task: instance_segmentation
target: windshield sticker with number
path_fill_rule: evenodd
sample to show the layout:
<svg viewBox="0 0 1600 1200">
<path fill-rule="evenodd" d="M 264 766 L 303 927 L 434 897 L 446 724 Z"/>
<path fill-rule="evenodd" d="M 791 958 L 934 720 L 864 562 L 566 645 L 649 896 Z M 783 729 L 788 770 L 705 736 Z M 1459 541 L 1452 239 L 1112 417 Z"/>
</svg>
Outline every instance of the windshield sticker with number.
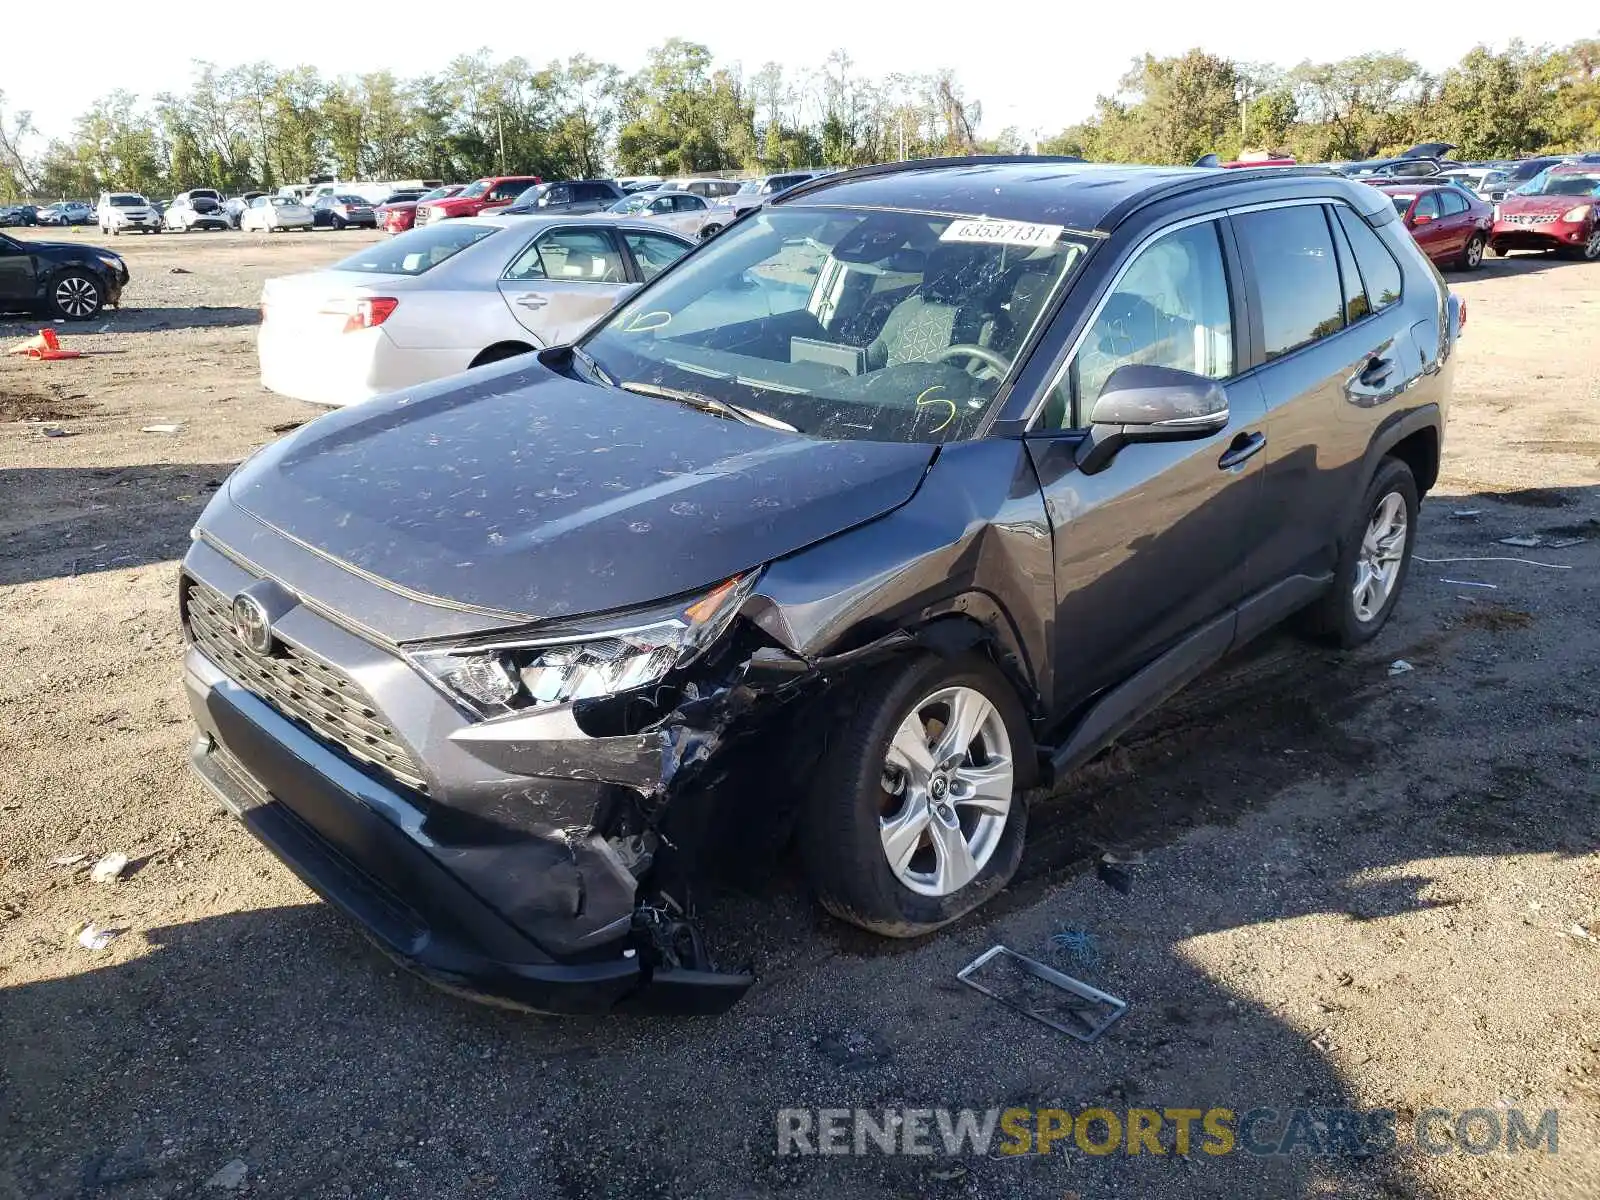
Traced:
<svg viewBox="0 0 1600 1200">
<path fill-rule="evenodd" d="M 1064 226 L 1004 220 L 964 219 L 952 222 L 941 234 L 940 241 L 949 242 L 1035 246 L 1046 246 L 1055 243 L 1064 231 Z"/>
</svg>

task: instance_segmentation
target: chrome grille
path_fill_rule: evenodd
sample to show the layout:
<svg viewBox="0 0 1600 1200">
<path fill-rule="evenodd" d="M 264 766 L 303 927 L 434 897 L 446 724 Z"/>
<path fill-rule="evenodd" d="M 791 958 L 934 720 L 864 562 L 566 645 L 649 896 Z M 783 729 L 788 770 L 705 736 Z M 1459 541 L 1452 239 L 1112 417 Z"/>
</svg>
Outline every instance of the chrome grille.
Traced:
<svg viewBox="0 0 1600 1200">
<path fill-rule="evenodd" d="M 425 794 L 429 790 L 413 758 L 383 721 L 369 697 L 350 679 L 318 658 L 280 642 L 273 656 L 263 658 L 249 650 L 234 631 L 231 599 L 207 585 L 192 579 L 187 580 L 187 613 L 190 632 L 196 647 L 229 677 L 323 741 L 331 744 L 358 761 L 381 769 L 405 786 Z"/>
<path fill-rule="evenodd" d="M 1559 218 L 1559 214 L 1539 214 L 1518 213 L 1514 214 L 1502 214 L 1499 218 L 1500 223 L 1523 225 L 1536 225 L 1556 222 Z"/>
</svg>

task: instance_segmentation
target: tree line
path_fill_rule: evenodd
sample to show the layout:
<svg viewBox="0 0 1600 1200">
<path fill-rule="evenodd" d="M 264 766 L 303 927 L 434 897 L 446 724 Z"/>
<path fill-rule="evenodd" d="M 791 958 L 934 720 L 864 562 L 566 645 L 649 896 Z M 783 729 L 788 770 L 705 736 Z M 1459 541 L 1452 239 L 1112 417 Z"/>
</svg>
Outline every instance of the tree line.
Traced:
<svg viewBox="0 0 1600 1200">
<path fill-rule="evenodd" d="M 1429 139 L 1455 142 L 1461 157 L 1509 157 L 1540 150 L 1600 147 L 1600 39 L 1558 48 L 1513 43 L 1498 53 L 1482 45 L 1436 76 L 1403 55 L 1376 53 L 1289 68 L 1235 61 L 1196 49 L 1175 58 L 1139 58 L 1088 120 L 1032 144 L 1013 127 L 980 139 L 982 108 L 951 71 L 870 78 L 841 49 L 812 71 L 793 71 L 771 62 L 746 75 L 737 64 L 719 64 L 703 45 L 675 38 L 651 51 L 643 68 L 631 74 L 581 54 L 539 67 L 520 57 L 497 59 L 488 49 L 457 57 L 437 73 L 406 79 L 385 71 L 329 79 L 310 66 L 196 64 L 187 89 L 142 97 L 120 89 L 95 101 L 66 135 L 31 151 L 38 138 L 29 113 L 9 110 L 0 92 L 0 198 L 92 195 L 107 188 L 164 194 L 202 185 L 224 190 L 270 189 L 326 171 L 344 178 L 436 178 L 459 181 L 497 172 L 537 173 L 547 178 L 783 169 L 980 152 L 1071 153 L 1096 161 L 1189 162 L 1210 151 L 1230 158 L 1251 147 L 1293 154 L 1302 161 L 1363 158 Z"/>
</svg>

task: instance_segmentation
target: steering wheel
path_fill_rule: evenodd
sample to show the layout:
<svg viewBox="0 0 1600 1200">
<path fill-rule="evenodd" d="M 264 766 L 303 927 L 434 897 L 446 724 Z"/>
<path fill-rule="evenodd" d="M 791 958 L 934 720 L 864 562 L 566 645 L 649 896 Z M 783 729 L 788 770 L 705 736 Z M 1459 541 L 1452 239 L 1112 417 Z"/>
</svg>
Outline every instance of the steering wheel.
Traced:
<svg viewBox="0 0 1600 1200">
<path fill-rule="evenodd" d="M 998 378 L 1003 378 L 1009 370 L 1011 361 L 989 348 L 973 344 L 954 344 L 945 348 L 935 355 L 932 361 L 940 362 L 953 358 L 963 357 L 976 360 L 993 370 Z"/>
</svg>

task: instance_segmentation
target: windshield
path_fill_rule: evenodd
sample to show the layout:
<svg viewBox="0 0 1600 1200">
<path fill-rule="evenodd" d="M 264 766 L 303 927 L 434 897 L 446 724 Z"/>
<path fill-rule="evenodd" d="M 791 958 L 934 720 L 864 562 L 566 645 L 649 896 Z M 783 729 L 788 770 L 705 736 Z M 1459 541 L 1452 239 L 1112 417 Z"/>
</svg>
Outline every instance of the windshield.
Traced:
<svg viewBox="0 0 1600 1200">
<path fill-rule="evenodd" d="M 116 207 L 141 207 L 146 206 L 148 202 L 143 196 L 135 194 L 114 194 L 109 197 L 109 204 Z"/>
<path fill-rule="evenodd" d="M 875 210 L 780 207 L 736 223 L 612 314 L 583 343 L 594 364 L 616 383 L 696 393 L 781 421 L 804 434 L 823 438 L 938 443 L 973 436 L 1051 295 L 1082 259 L 1089 241 L 1058 226 Z"/>
<path fill-rule="evenodd" d="M 1550 160 L 1529 160 L 1511 168 L 1507 174 L 1507 179 L 1512 182 L 1519 182 L 1527 180 L 1542 173 L 1551 165 Z"/>
<path fill-rule="evenodd" d="M 612 205 L 607 211 L 619 214 L 630 214 L 646 211 L 655 198 L 648 195 L 632 195 Z"/>
<path fill-rule="evenodd" d="M 1546 174 L 1539 176 L 1524 188 L 1518 189 L 1518 194 L 1587 197 L 1595 195 L 1600 186 L 1600 170 L 1593 174 Z"/>
<path fill-rule="evenodd" d="M 386 242 L 369 247 L 335 264 L 332 269 L 344 271 L 418 276 L 435 267 L 477 242 L 502 231 L 501 227 L 452 221 L 425 226 L 399 235 Z"/>
<path fill-rule="evenodd" d="M 419 203 L 448 198 L 457 194 L 461 189 L 457 186 L 442 186 L 426 193 L 419 198 Z"/>
</svg>

